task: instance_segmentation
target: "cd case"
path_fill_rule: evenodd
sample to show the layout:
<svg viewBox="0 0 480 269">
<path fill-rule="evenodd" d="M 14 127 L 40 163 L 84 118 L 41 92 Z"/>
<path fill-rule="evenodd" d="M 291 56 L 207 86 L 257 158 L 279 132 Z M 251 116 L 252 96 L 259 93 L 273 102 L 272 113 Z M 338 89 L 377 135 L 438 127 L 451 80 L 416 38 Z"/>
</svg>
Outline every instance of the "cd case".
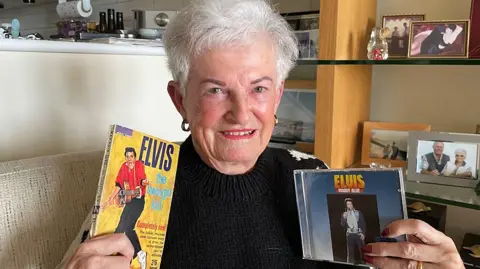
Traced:
<svg viewBox="0 0 480 269">
<path fill-rule="evenodd" d="M 370 267 L 363 262 L 362 249 L 364 245 L 376 242 L 389 242 L 406 241 L 406 236 L 395 238 L 382 238 L 381 234 L 388 224 L 396 220 L 407 218 L 407 214 L 402 171 L 400 167 L 388 169 L 359 169 L 337 170 L 294 170 L 294 177 L 304 259 L 351 264 Z"/>
</svg>

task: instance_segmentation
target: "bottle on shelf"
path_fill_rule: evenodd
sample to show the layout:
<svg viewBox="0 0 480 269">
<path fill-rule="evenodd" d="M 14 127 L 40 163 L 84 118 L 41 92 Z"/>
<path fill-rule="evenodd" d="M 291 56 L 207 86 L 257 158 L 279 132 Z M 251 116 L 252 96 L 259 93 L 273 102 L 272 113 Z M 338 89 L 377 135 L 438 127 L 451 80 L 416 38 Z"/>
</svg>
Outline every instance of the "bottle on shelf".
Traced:
<svg viewBox="0 0 480 269">
<path fill-rule="evenodd" d="M 124 30 L 123 16 L 123 12 L 117 12 L 116 15 L 116 30 Z"/>
<path fill-rule="evenodd" d="M 104 12 L 100 12 L 99 15 L 100 15 L 100 19 L 98 28 L 98 32 L 101 33 L 105 33 L 107 32 L 107 28 L 106 13 Z"/>
<path fill-rule="evenodd" d="M 110 33 L 114 33 L 116 32 L 115 21 L 115 13 L 114 9 L 108 9 L 107 12 L 108 17 L 107 22 L 107 32 Z"/>
</svg>

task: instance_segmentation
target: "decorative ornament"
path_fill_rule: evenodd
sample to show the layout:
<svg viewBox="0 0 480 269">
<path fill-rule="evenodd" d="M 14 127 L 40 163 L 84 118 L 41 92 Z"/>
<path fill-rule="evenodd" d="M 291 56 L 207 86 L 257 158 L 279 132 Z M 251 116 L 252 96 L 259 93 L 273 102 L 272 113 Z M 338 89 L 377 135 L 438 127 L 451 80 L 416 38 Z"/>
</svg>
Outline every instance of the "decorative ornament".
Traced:
<svg viewBox="0 0 480 269">
<path fill-rule="evenodd" d="M 388 44 L 385 38 L 389 35 L 390 31 L 388 28 L 386 28 L 374 27 L 371 33 L 370 38 L 367 49 L 367 56 L 369 60 L 384 60 L 388 59 Z"/>
<path fill-rule="evenodd" d="M 298 151 L 296 150 L 290 149 L 288 150 L 292 157 L 294 158 L 298 161 L 301 161 L 303 159 L 318 159 L 315 156 Z"/>
</svg>

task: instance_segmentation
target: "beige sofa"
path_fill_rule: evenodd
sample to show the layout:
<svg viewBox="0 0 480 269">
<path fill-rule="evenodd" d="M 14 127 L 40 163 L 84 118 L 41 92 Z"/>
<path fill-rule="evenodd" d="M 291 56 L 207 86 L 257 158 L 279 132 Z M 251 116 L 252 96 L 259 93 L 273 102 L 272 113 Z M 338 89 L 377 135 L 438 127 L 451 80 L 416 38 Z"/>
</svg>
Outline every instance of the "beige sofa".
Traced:
<svg viewBox="0 0 480 269">
<path fill-rule="evenodd" d="M 60 262 L 69 245 L 76 236 L 82 223 L 93 205 L 104 151 L 94 151 L 96 152 L 77 153 L 49 156 L 23 160 L 0 163 L 0 268 L 11 269 L 25 269 L 35 268 L 48 269 L 55 268 Z"/>
</svg>

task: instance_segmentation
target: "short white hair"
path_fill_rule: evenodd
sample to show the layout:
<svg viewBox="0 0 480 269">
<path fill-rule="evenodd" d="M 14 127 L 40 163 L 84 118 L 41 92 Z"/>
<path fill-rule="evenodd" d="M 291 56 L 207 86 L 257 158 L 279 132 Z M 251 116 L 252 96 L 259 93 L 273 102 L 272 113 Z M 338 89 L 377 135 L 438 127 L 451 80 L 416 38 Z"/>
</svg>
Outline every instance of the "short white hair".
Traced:
<svg viewBox="0 0 480 269">
<path fill-rule="evenodd" d="M 163 35 L 163 40 L 168 60 L 168 66 L 172 74 L 173 79 L 180 83 L 181 93 L 185 96 L 185 90 L 191 63 L 191 59 L 208 49 L 230 45 L 245 45 L 254 43 L 257 35 L 265 36 L 271 39 L 275 47 L 277 58 L 277 86 L 286 79 L 289 73 L 294 66 L 299 54 L 298 47 L 298 40 L 286 20 L 265 0 L 192 0 L 189 5 L 180 11 L 169 23 Z"/>
<path fill-rule="evenodd" d="M 459 148 L 455 150 L 454 154 L 456 155 L 460 153 L 463 153 L 465 157 L 467 156 L 467 152 L 466 150 L 462 148 Z"/>
</svg>

